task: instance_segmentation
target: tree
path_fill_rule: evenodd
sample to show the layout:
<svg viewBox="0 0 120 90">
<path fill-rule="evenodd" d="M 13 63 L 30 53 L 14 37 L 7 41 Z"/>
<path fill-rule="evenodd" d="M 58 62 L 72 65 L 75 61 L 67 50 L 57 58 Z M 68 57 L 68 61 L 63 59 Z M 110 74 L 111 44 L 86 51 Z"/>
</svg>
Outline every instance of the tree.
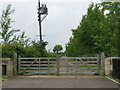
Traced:
<svg viewBox="0 0 120 90">
<path fill-rule="evenodd" d="M 104 24 L 100 22 L 102 22 L 103 19 L 104 21 L 104 17 L 103 13 L 101 13 L 99 9 L 99 5 L 95 4 L 97 5 L 91 4 L 89 8 L 88 9 L 87 14 L 83 16 L 82 21 L 81 20 L 79 27 L 78 25 L 77 29 L 72 30 L 72 34 L 73 36 L 74 37 L 70 38 L 70 42 L 68 44 L 66 48 L 66 51 L 68 55 L 73 56 L 73 55 L 75 56 L 88 55 L 92 55 L 96 53 L 98 53 L 98 51 L 101 52 L 103 50 L 101 46 L 100 48 L 101 44 L 101 41 L 99 40 L 101 36 L 101 31 L 103 30 Z"/>
<path fill-rule="evenodd" d="M 107 27 L 109 28 L 112 35 L 111 36 L 111 47 L 112 45 L 111 53 L 114 53 L 118 55 L 116 56 L 120 56 L 120 2 L 103 2 L 102 4 L 101 2 L 102 9 L 105 13 L 105 11 L 109 12 L 106 14 L 107 20 Z"/>
<path fill-rule="evenodd" d="M 66 54 L 69 56 L 73 56 L 90 55 L 94 55 L 101 52 L 105 52 L 106 56 L 116 56 L 117 53 L 117 56 L 120 56 L 120 3 L 118 2 L 103 2 L 99 4 L 91 4 L 87 11 L 87 14 L 83 16 L 82 20 L 81 21 L 79 26 L 74 30 L 72 30 L 72 35 L 73 35 L 70 39 L 69 43 L 66 46 Z"/>
<path fill-rule="evenodd" d="M 11 28 L 11 23 L 13 23 L 14 22 L 10 16 L 15 10 L 13 8 L 11 11 L 11 5 L 9 4 L 6 9 L 2 11 L 2 14 L 0 18 L 0 27 L 1 29 L 0 34 L 2 41 L 3 44 L 11 43 L 13 40 L 13 38 L 12 38 L 16 32 L 19 32 L 21 30 L 16 30 Z"/>
<path fill-rule="evenodd" d="M 58 54 L 58 52 L 59 54 L 61 50 L 62 52 L 63 48 L 61 45 L 55 45 L 53 49 L 53 52 Z"/>
<path fill-rule="evenodd" d="M 80 24 L 77 28 L 77 29 L 72 30 L 72 35 L 74 35 L 70 38 L 70 42 L 67 44 L 66 49 L 66 54 L 69 56 L 80 56 L 87 55 L 92 56 L 97 54 L 98 53 L 104 52 L 109 56 L 111 52 L 109 51 L 111 51 L 111 47 L 114 47 L 111 44 L 111 37 L 114 37 L 111 35 L 113 35 L 109 28 L 108 29 L 107 23 L 108 25 L 107 18 L 104 14 L 104 13 L 101 9 L 101 5 L 99 4 L 94 4 L 92 3 L 88 9 L 87 12 L 87 14 L 83 16 L 82 20 L 81 20 Z"/>
</svg>

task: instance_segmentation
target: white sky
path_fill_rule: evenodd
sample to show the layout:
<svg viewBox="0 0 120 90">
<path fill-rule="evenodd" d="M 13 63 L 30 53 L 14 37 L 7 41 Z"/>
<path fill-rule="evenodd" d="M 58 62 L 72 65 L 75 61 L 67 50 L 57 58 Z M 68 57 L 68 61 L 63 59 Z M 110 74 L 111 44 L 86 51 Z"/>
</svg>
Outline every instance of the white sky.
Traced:
<svg viewBox="0 0 120 90">
<path fill-rule="evenodd" d="M 76 28 L 79 24 L 81 20 L 83 14 L 84 15 L 85 15 L 89 6 L 91 2 L 99 2 L 102 0 L 41 0 L 42 3 L 46 3 L 48 8 L 48 15 L 42 23 L 42 34 L 45 35 L 43 38 L 44 41 L 48 41 L 47 50 L 51 50 L 52 52 L 53 47 L 57 44 L 61 44 L 63 47 L 68 43 L 69 39 L 71 36 L 71 30 Z M 20 32 L 25 31 L 27 36 L 28 37 L 32 39 L 30 40 L 39 40 L 39 36 L 36 35 L 39 35 L 38 26 L 37 4 L 37 0 L 1 0 L 2 3 L 0 3 L 0 14 L 2 9 L 3 10 L 8 4 L 9 3 L 11 4 L 13 9 L 15 9 L 15 11 L 13 15 L 12 16 L 14 21 L 13 26 L 14 29 L 19 29 L 22 31 Z M 7 2 L 8 1 L 10 2 Z"/>
</svg>

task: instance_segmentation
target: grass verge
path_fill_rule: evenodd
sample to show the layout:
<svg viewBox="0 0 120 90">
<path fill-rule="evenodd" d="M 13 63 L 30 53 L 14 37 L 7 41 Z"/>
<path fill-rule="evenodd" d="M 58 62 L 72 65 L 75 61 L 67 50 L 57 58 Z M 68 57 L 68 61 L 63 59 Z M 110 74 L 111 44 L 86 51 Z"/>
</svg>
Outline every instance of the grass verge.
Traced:
<svg viewBox="0 0 120 90">
<path fill-rule="evenodd" d="M 1 78 L 2 76 L 2 81 L 8 80 L 8 79 L 16 77 L 15 75 L 2 75 Z"/>
</svg>

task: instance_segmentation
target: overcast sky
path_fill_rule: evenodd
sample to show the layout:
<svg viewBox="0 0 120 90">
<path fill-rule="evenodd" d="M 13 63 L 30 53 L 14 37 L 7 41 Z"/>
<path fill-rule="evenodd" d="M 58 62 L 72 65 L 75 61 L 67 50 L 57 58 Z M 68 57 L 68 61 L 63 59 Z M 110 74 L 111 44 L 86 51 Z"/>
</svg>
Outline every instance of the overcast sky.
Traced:
<svg viewBox="0 0 120 90">
<path fill-rule="evenodd" d="M 67 44 L 71 35 L 71 29 L 75 29 L 79 24 L 81 20 L 83 14 L 84 15 L 85 15 L 87 11 L 87 9 L 91 3 L 92 2 L 99 2 L 102 0 L 41 0 L 41 2 L 47 4 L 48 10 L 48 15 L 42 23 L 42 28 L 43 40 L 48 42 L 47 49 L 52 51 L 53 47 L 57 44 L 61 44 L 64 48 L 65 46 L 65 44 Z M 28 37 L 32 40 L 39 40 L 38 22 L 37 8 L 37 4 L 38 6 L 37 0 L 10 0 L 7 2 L 8 0 L 1 0 L 2 3 L 0 3 L 0 14 L 2 9 L 3 10 L 9 3 L 11 4 L 13 9 L 15 9 L 15 11 L 13 15 L 12 13 L 12 17 L 15 22 L 12 25 L 14 29 L 19 29 L 22 31 L 20 32 L 25 31 L 27 36 Z"/>
</svg>

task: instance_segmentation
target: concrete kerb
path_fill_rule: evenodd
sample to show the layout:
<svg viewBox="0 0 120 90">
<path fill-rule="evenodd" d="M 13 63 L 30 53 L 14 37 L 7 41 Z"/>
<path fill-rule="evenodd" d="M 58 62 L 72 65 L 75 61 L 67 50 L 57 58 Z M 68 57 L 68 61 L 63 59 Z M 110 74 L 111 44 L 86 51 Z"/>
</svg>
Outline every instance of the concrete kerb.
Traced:
<svg viewBox="0 0 120 90">
<path fill-rule="evenodd" d="M 107 76 L 105 76 L 106 78 L 117 84 L 119 89 L 117 90 L 120 90 L 120 83 L 117 81 Z"/>
</svg>

